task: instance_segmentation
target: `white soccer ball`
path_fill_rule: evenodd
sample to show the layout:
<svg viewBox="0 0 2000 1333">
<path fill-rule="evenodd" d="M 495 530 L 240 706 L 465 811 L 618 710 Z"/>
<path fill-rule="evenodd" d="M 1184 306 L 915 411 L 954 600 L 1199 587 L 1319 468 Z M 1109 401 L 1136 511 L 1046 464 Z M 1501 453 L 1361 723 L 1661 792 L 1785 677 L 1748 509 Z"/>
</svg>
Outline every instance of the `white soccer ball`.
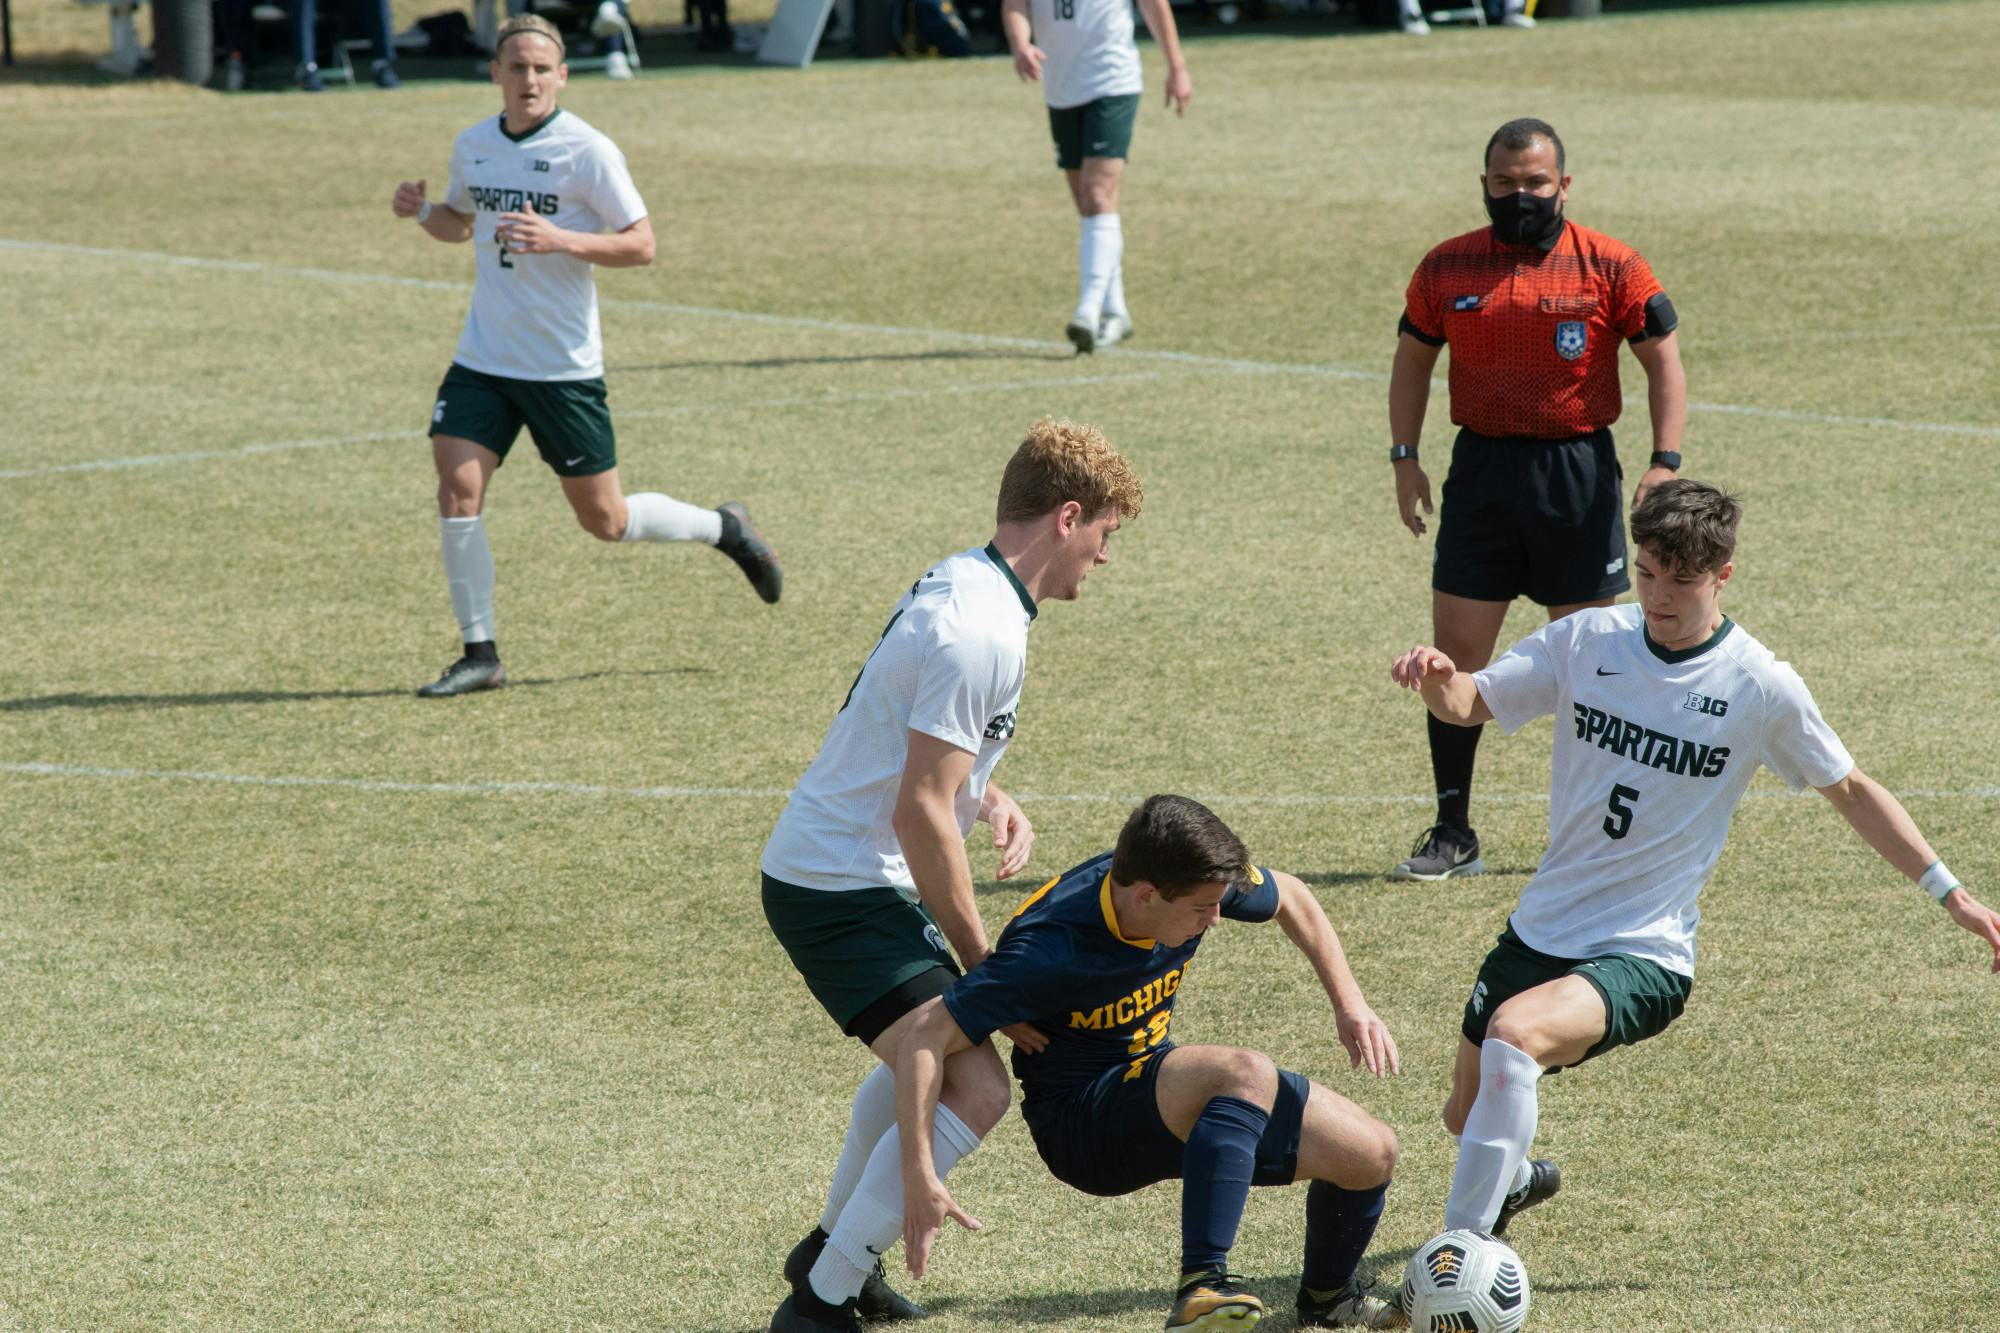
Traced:
<svg viewBox="0 0 2000 1333">
<path fill-rule="evenodd" d="M 1525 1267 L 1517 1254 L 1503 1241 L 1487 1233 L 1462 1229 L 1444 1232 L 1418 1249 L 1408 1261 L 1402 1292 L 1403 1304 L 1415 1333 L 1517 1333 L 1524 1325 L 1530 1305 L 1530 1289 Z"/>
</svg>

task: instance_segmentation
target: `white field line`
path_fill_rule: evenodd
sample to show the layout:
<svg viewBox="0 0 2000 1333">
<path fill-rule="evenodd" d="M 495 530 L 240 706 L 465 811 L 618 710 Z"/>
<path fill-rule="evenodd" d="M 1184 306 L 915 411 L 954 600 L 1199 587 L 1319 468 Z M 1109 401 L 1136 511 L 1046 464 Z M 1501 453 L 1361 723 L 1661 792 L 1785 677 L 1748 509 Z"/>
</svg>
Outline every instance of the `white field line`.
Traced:
<svg viewBox="0 0 2000 1333">
<path fill-rule="evenodd" d="M 783 799 L 790 789 L 777 787 L 675 786 L 632 787 L 568 782 L 531 781 L 423 782 L 345 777 L 242 774 L 197 770 L 161 770 L 17 762 L 0 764 L 0 774 L 34 777 L 212 784 L 268 788 L 328 788 L 374 793 L 493 796 L 498 795 L 559 795 L 636 800 Z M 1431 804 L 1433 794 L 1328 794 L 1306 793 L 1237 794 L 1195 794 L 1204 803 L 1260 806 L 1369 807 Z M 1016 792 L 1016 799 L 1028 804 L 1137 804 L 1146 792 L 1055 793 Z M 1896 794 L 1902 799 L 1953 799 L 1990 800 L 2000 798 L 2000 786 L 1979 786 L 1955 789 L 1911 789 Z M 1479 797 L 1484 804 L 1547 804 L 1546 794 L 1490 793 Z M 1807 795 L 1784 790 L 1750 792 L 1747 799 L 1790 799 Z"/>
<path fill-rule="evenodd" d="M 699 414 L 926 398 L 1073 386 L 1155 381 L 1163 377 L 1157 371 L 954 385 L 937 388 L 887 390 L 681 405 L 673 408 L 614 412 L 614 421 L 688 416 Z M 143 467 L 394 440 L 417 441 L 423 438 L 420 426 L 409 429 L 300 440 L 259 443 L 223 449 L 102 459 L 37 468 L 0 470 L 1 480 Z"/>
<path fill-rule="evenodd" d="M 199 269 L 259 273 L 355 285 L 382 285 L 467 293 L 471 284 L 409 277 L 268 264 L 0 237 L 0 250 L 63 254 L 118 261 L 155 263 Z M 1067 342 L 902 326 L 872 324 L 649 301 L 608 298 L 603 306 L 844 334 L 899 337 L 1031 350 L 1068 350 Z M 2000 426 L 1819 413 L 1746 404 L 1690 403 L 1690 410 L 1784 421 L 1879 428 L 2000 440 Z M 1118 358 L 1151 360 L 1250 374 L 1285 374 L 1386 383 L 1386 372 L 1339 365 L 1255 361 L 1157 349 L 1123 347 L 1114 353 Z M 1980 325 L 1945 332 L 1983 333 L 1989 326 Z"/>
</svg>

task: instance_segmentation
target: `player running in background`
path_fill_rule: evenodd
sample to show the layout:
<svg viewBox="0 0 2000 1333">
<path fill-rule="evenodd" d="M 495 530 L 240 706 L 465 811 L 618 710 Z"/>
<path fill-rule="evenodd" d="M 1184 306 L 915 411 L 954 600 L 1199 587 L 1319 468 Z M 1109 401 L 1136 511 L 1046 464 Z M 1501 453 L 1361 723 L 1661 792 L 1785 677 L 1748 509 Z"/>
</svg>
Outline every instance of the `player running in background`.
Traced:
<svg viewBox="0 0 2000 1333">
<path fill-rule="evenodd" d="M 991 826 L 1002 880 L 1024 868 L 1033 844 L 1033 826 L 990 776 L 1016 731 L 1030 626 L 1042 601 L 1076 599 L 1089 572 L 1108 561 L 1110 536 L 1142 507 L 1142 487 L 1129 465 L 1094 427 L 1044 420 L 1031 429 L 1002 474 L 993 540 L 938 561 L 898 601 L 763 851 L 762 897 L 766 918 L 814 996 L 841 1029 L 880 1059 L 855 1093 L 849 1127 L 818 1227 L 794 1248 L 784 1267 L 793 1291 L 772 1317 L 772 1333 L 854 1329 L 857 1313 L 876 1319 L 920 1317 L 923 1312 L 886 1286 L 878 1258 L 903 1230 L 894 1072 L 909 1014 L 989 954 L 964 843 L 976 819 Z M 1011 1095 L 1005 1069 L 989 1043 L 947 1061 L 936 1119 L 938 1174 L 971 1152 L 1004 1114 Z"/>
<path fill-rule="evenodd" d="M 453 145 L 449 185 L 442 202 L 429 201 L 424 180 L 400 182 L 391 207 L 442 242 L 478 241 L 471 307 L 451 366 L 438 391 L 431 422 L 444 569 L 464 645 L 462 657 L 418 694 L 442 698 L 505 685 L 493 627 L 494 565 L 482 517 L 486 490 L 524 423 L 586 532 L 603 541 L 701 541 L 716 547 L 738 564 L 766 603 L 780 598 L 781 574 L 774 554 L 738 502 L 707 510 L 654 492 L 624 495 L 617 472 L 614 434 L 606 399 L 594 266 L 633 267 L 651 264 L 656 248 L 650 220 L 621 153 L 607 137 L 555 104 L 567 78 L 562 37 L 548 20 L 526 13 L 502 24 L 490 71 L 503 93 L 504 113 L 462 131 Z"/>
<path fill-rule="evenodd" d="M 1960 926 L 1990 943 L 2000 973 L 2000 918 L 1958 885 L 1896 798 L 1857 768 L 1795 671 L 1720 612 L 1718 598 L 1731 577 L 1739 504 L 1713 487 L 1683 479 L 1655 484 L 1632 515 L 1639 602 L 1583 611 L 1528 635 L 1486 670 L 1466 674 L 1434 647 L 1416 647 L 1393 663 L 1393 680 L 1420 693 L 1433 716 L 1458 727 L 1494 720 L 1509 734 L 1539 715 L 1556 714 L 1549 815 L 1550 846 L 1478 976 L 1468 1003 L 1445 1124 L 1461 1141 L 1444 1226 L 1502 1233 L 1514 1214 L 1556 1192 L 1561 1178 L 1553 1162 L 1530 1162 L 1541 1075 L 1658 1034 L 1681 1014 L 1693 984 L 1698 895 L 1721 853 L 1732 815 L 1760 763 L 1793 786 L 1818 788 L 1876 853 L 1931 894 Z"/>
<path fill-rule="evenodd" d="M 1277 922 L 1312 965 L 1333 1004 L 1338 1037 L 1353 1063 L 1378 1076 L 1398 1070 L 1398 1048 L 1355 984 L 1336 933 L 1314 895 L 1294 876 L 1253 866 L 1244 845 L 1213 812 L 1185 797 L 1156 794 L 1130 815 L 1113 849 L 1052 880 L 1022 905 L 989 958 L 913 1014 L 897 1068 L 907 1262 L 920 1276 L 943 1218 L 977 1229 L 940 1180 L 928 1127 L 949 1067 L 1006 1025 L 1028 1022 L 1048 1039 L 1037 1052 L 1017 1044 L 1012 1063 L 1024 1092 L 1023 1113 L 1042 1158 L 1056 1178 L 1086 1193 L 1117 1197 L 1168 1179 L 1182 1179 L 1182 1252 L 1177 1293 L 1166 1329 L 1248 1329 L 1262 1317 L 1263 1306 L 1226 1268 L 1250 1186 L 1309 1181 L 1299 1320 L 1304 1327 L 1407 1327 L 1401 1313 L 1354 1282 L 1356 1267 L 1374 1233 L 1399 1150 L 1394 1132 L 1352 1102 L 1250 1049 L 1177 1045 L 1170 1036 L 1174 1007 L 1204 933 L 1221 919 Z"/>
<path fill-rule="evenodd" d="M 1132 20 L 1132 0 L 1003 0 L 1002 20 L 1018 77 L 1043 84 L 1057 157 L 1079 216 L 1079 296 L 1065 334 L 1082 354 L 1129 339 L 1134 329 L 1125 299 L 1122 274 L 1123 236 L 1119 210 L 1122 178 L 1143 85 Z M 1137 0 L 1138 6 L 1167 63 L 1166 105 L 1182 115 L 1193 93 L 1169 0 Z"/>
<path fill-rule="evenodd" d="M 1480 191 L 1491 225 L 1442 242 L 1425 256 L 1409 284 L 1387 396 L 1399 517 L 1415 536 L 1424 533 L 1431 485 L 1417 458 L 1434 366 L 1448 343 L 1450 420 L 1461 428 L 1452 449 L 1432 567 L 1434 643 L 1465 670 L 1487 664 L 1512 600 L 1523 595 L 1546 607 L 1551 621 L 1587 606 L 1605 606 L 1630 587 L 1618 458 L 1610 428 L 1621 416 L 1620 346 L 1627 343 L 1646 374 L 1654 451 L 1631 502 L 1678 470 L 1687 399 L 1674 308 L 1644 259 L 1621 242 L 1565 218 L 1570 183 L 1562 141 L 1547 122 L 1523 118 L 1501 125 L 1488 140 Z M 1435 880 L 1480 872 L 1484 866 L 1470 818 L 1470 789 L 1481 731 L 1429 721 L 1427 739 L 1437 794 L 1436 820 L 1389 875 L 1395 879 Z"/>
</svg>

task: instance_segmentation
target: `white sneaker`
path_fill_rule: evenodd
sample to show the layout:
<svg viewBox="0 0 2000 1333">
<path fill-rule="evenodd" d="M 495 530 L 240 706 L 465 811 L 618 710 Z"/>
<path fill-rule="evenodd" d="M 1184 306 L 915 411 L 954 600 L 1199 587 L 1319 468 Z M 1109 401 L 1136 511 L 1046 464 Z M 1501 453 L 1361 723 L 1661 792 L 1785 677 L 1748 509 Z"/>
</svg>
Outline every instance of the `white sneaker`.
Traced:
<svg viewBox="0 0 2000 1333">
<path fill-rule="evenodd" d="M 1522 11 L 1509 11 L 1501 18 L 1501 25 L 1518 29 L 1533 29 L 1536 25 L 1536 20 Z"/>
<path fill-rule="evenodd" d="M 600 38 L 607 38 L 625 32 L 625 21 L 615 0 L 603 0 L 596 11 L 590 26 L 590 31 L 593 36 Z"/>
<path fill-rule="evenodd" d="M 1430 35 L 1431 27 L 1425 19 L 1420 17 L 1416 18 L 1403 20 L 1400 25 L 1401 31 L 1407 35 Z"/>
<path fill-rule="evenodd" d="M 1095 342 L 1098 348 L 1113 346 L 1130 338 L 1133 332 L 1133 326 L 1128 314 L 1107 314 L 1102 317 L 1097 330 Z"/>
<path fill-rule="evenodd" d="M 630 80 L 635 77 L 630 62 L 624 52 L 615 51 L 608 54 L 606 58 L 605 73 L 608 78 L 614 80 Z"/>
</svg>

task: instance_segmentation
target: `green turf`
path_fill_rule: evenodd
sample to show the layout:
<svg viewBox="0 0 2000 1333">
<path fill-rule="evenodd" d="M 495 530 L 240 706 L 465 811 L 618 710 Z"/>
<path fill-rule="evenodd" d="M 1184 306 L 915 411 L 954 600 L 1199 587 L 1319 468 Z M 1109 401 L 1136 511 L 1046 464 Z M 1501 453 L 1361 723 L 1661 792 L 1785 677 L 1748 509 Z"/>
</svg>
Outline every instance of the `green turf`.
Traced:
<svg viewBox="0 0 2000 1333">
<path fill-rule="evenodd" d="M 1138 342 L 1088 361 L 1060 346 L 1076 244 L 1035 98 L 1000 62 L 884 64 L 577 81 L 565 102 L 624 146 L 660 233 L 657 265 L 599 279 L 627 485 L 749 505 L 786 557 L 786 601 L 768 609 L 709 551 L 600 547 L 581 534 L 526 444 L 490 498 L 510 691 L 439 705 L 410 696 L 453 652 L 422 426 L 464 313 L 470 258 L 388 215 L 399 177 L 442 179 L 451 134 L 496 107 L 490 88 L 437 82 L 392 95 L 230 98 L 169 87 L 0 88 L 16 182 L 0 241 L 0 455 L 0 1227 L 0 1329 L 762 1329 L 785 1248 L 813 1221 L 864 1055 L 835 1039 L 765 930 L 754 892 L 758 848 L 897 594 L 931 557 L 986 538 L 998 472 L 1023 424 L 1048 411 L 1100 422 L 1143 471 L 1149 500 L 1083 598 L 1039 619 L 1019 734 L 1001 772 L 1041 830 L 1031 882 L 1105 846 L 1135 794 L 1172 789 L 1213 797 L 1260 857 L 1315 884 L 1405 1056 L 1400 1080 L 1349 1075 L 1307 968 L 1275 930 L 1218 931 L 1181 1006 L 1185 1038 L 1254 1044 L 1360 1101 L 1401 1133 L 1405 1156 L 1372 1261 L 1388 1276 L 1438 1225 L 1452 1157 L 1436 1120 L 1471 972 L 1542 849 L 1548 727 L 1483 746 L 1476 813 L 1494 875 L 1440 889 L 1379 880 L 1424 822 L 1420 707 L 1388 686 L 1389 658 L 1428 632 L 1427 548 L 1398 527 L 1384 456 L 1386 371 L 1403 285 L 1427 245 L 1476 224 L 1477 146 L 1508 115 L 1545 114 L 1570 142 L 1573 215 L 1640 248 L 1680 308 L 1692 399 L 1689 472 L 1742 490 L 1749 511 L 1727 609 L 1799 668 L 1866 769 L 1903 793 L 1958 872 L 1993 898 L 1997 728 L 1979 686 L 1994 646 L 1992 500 L 2000 491 L 2000 232 L 2000 28 L 1964 4 L 1710 9 L 1504 33 L 1191 42 L 1196 103 L 1177 123 L 1148 94 L 1124 205 Z M 1670 1035 L 1547 1084 L 1538 1145 L 1565 1165 L 1563 1198 L 1518 1224 L 1542 1329 L 1949 1329 L 2000 1326 L 1992 1037 L 1999 995 L 1976 946 L 1812 800 L 1763 777 L 1707 894 L 1699 986 Z M 938 1330 L 1156 1328 L 1178 1241 L 1175 1191 L 1092 1201 L 1048 1181 L 1016 1116 L 952 1180 L 987 1232 L 947 1236 L 923 1295 Z M 1255 1197 L 1235 1260 L 1269 1300 L 1290 1304 L 1303 1200 L 1295 1189 Z M 1628 479 L 1648 448 L 1638 368 L 1626 362 Z M 981 904 L 995 926 L 1030 884 L 995 884 L 978 854 Z M 1446 437 L 1441 396 L 1427 438 L 1435 483 Z"/>
</svg>

